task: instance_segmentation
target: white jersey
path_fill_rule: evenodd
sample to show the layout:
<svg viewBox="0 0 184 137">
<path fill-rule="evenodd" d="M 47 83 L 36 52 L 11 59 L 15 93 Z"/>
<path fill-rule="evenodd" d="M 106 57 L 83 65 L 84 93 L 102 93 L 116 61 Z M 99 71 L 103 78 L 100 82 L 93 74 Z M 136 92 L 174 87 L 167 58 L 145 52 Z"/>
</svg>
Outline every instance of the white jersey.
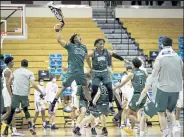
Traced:
<svg viewBox="0 0 184 137">
<path fill-rule="evenodd" d="M 12 75 L 12 72 L 8 67 L 4 69 L 2 73 L 2 77 L 3 87 L 2 94 L 4 101 L 4 107 L 7 108 L 5 107 L 10 107 L 11 105 L 11 97 L 9 93 L 7 88 L 6 87 L 6 80 L 4 74 L 6 70 L 7 72 L 7 70 L 11 72 Z"/>
<path fill-rule="evenodd" d="M 133 95 L 133 87 L 131 81 L 131 80 L 127 82 L 124 86 L 120 88 L 122 93 L 122 97 L 126 97 L 128 100 L 129 103 Z M 126 79 L 127 75 L 124 75 L 121 80 L 122 81 L 124 81 Z"/>
<path fill-rule="evenodd" d="M 45 88 L 46 94 L 46 101 L 48 102 L 52 102 L 54 99 L 58 91 L 58 85 L 57 84 L 52 82 L 48 82 L 46 86 L 46 90 Z M 60 101 L 60 98 L 59 99 Z"/>
<path fill-rule="evenodd" d="M 41 98 L 40 97 L 41 93 L 36 90 L 34 90 L 34 98 L 35 102 L 39 102 Z M 38 87 L 44 94 L 45 90 L 45 87 L 43 86 L 38 85 Z"/>
<path fill-rule="evenodd" d="M 11 68 L 10 70 L 7 66 L 3 71 L 2 73 L 2 77 L 3 87 L 6 88 L 6 80 L 4 75 L 5 71 L 8 71 L 6 70 L 10 71 L 11 74 L 10 75 L 12 74 Z"/>
</svg>

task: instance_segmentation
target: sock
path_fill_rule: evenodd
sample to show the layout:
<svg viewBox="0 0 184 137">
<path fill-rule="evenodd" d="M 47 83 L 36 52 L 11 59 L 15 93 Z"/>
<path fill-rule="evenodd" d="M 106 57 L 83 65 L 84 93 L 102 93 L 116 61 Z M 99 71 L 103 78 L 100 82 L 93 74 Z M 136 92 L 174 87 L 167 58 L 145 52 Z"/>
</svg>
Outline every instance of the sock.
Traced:
<svg viewBox="0 0 184 137">
<path fill-rule="evenodd" d="M 32 125 L 35 125 L 35 123 L 32 123 Z"/>
<path fill-rule="evenodd" d="M 16 127 L 12 127 L 12 131 L 14 132 L 18 131 L 16 129 Z"/>
<path fill-rule="evenodd" d="M 113 106 L 111 102 L 109 102 L 109 107 L 112 107 Z"/>
<path fill-rule="evenodd" d="M 169 129 L 167 129 L 163 130 L 164 137 L 165 136 L 169 134 Z"/>
<path fill-rule="evenodd" d="M 46 122 L 43 122 L 43 126 L 46 126 Z"/>
<path fill-rule="evenodd" d="M 144 131 L 140 131 L 140 137 L 144 136 Z"/>
<path fill-rule="evenodd" d="M 179 120 L 176 120 L 176 124 L 179 125 L 180 125 L 180 124 Z"/>
</svg>

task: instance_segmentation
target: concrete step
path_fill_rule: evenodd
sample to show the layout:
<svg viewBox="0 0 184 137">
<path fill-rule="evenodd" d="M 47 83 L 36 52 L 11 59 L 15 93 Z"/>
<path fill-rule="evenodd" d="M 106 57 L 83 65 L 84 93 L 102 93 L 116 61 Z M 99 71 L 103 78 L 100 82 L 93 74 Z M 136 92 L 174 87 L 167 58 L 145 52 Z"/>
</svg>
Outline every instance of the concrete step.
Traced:
<svg viewBox="0 0 184 137">
<path fill-rule="evenodd" d="M 127 32 L 123 29 L 121 30 L 122 29 L 117 29 L 111 28 L 109 29 L 101 29 L 105 34 L 109 34 L 114 33 L 119 34 L 123 33 L 122 34 Z"/>
<path fill-rule="evenodd" d="M 118 24 L 98 24 L 98 26 L 102 29 L 111 29 L 112 28 L 117 29 L 121 29 L 123 27 Z"/>
<path fill-rule="evenodd" d="M 111 43 L 130 43 L 128 44 L 133 43 L 135 42 L 131 39 L 127 40 L 129 39 L 124 39 L 118 38 L 114 39 L 113 37 L 113 39 L 110 38 L 107 40 Z"/>
<path fill-rule="evenodd" d="M 117 23 L 119 22 L 117 20 L 113 18 L 111 19 L 106 19 L 108 20 L 101 18 L 102 19 L 97 18 L 93 18 L 93 22 L 94 21 L 99 24 L 106 24 L 106 23 L 110 24 L 114 24 L 114 20 L 116 24 Z"/>
<path fill-rule="evenodd" d="M 136 50 L 139 48 L 134 44 L 113 44 L 113 49 L 116 50 L 120 50 L 127 49 L 128 51 L 128 49 L 132 50 Z"/>
<path fill-rule="evenodd" d="M 93 18 L 98 18 L 102 19 L 100 18 L 106 19 L 106 18 L 110 19 L 115 18 L 111 15 L 106 15 L 108 16 L 104 15 L 106 16 L 102 15 L 97 15 L 99 16 L 94 15 Z"/>
<path fill-rule="evenodd" d="M 128 38 L 127 34 L 126 33 L 120 34 L 113 33 L 111 34 L 106 34 L 104 35 L 108 38 Z"/>
</svg>

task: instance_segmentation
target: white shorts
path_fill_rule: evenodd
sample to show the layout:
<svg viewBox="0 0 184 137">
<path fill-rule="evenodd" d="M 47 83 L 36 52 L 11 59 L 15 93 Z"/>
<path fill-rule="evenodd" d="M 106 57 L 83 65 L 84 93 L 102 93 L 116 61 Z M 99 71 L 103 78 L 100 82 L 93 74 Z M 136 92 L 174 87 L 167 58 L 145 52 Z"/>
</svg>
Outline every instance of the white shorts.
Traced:
<svg viewBox="0 0 184 137">
<path fill-rule="evenodd" d="M 46 107 L 44 103 L 39 101 L 35 101 L 35 112 L 40 112 L 46 109 Z"/>
<path fill-rule="evenodd" d="M 179 108 L 183 108 L 184 107 L 183 102 L 183 92 L 182 90 L 179 94 L 179 98 L 177 102 L 177 105 L 175 105 Z"/>
<path fill-rule="evenodd" d="M 58 103 L 56 103 L 54 109 L 54 114 L 58 108 Z M 48 102 L 48 103 L 50 107 L 51 102 Z"/>
<path fill-rule="evenodd" d="M 77 104 L 77 97 L 75 96 L 70 96 L 72 97 L 72 101 L 71 106 L 73 108 L 77 108 L 78 107 Z"/>
<path fill-rule="evenodd" d="M 4 101 L 4 107 L 10 107 L 11 105 L 11 97 L 7 89 L 8 88 L 3 88 L 2 93 Z"/>
</svg>

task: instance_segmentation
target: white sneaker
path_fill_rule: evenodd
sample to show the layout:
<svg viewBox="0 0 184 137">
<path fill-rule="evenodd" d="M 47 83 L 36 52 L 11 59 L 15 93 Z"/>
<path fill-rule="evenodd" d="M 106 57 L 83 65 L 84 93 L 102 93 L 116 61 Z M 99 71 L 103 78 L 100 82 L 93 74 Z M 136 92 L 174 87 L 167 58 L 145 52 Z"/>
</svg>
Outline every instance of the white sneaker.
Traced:
<svg viewBox="0 0 184 137">
<path fill-rule="evenodd" d="M 176 126 L 174 126 L 172 130 L 172 133 L 173 137 L 180 137 L 180 128 Z"/>
<path fill-rule="evenodd" d="M 12 132 L 12 134 L 10 135 L 15 136 L 24 136 L 24 134 L 22 133 L 20 133 L 16 131 L 17 132 Z"/>
</svg>

